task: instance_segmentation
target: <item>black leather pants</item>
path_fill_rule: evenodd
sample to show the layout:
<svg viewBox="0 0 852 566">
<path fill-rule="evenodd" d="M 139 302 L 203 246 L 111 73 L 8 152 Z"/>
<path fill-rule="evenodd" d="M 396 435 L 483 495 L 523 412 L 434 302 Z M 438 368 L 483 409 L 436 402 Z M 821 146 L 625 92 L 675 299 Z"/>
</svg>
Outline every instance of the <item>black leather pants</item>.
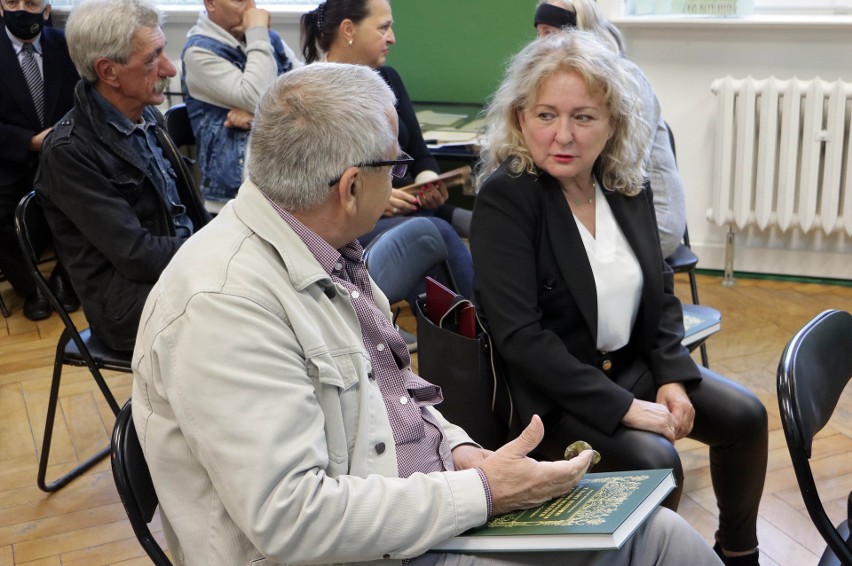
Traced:
<svg viewBox="0 0 852 566">
<path fill-rule="evenodd" d="M 693 430 L 688 437 L 709 445 L 711 479 L 719 510 L 719 527 L 716 536 L 723 548 L 732 551 L 746 551 L 757 547 L 756 521 L 766 473 L 768 445 L 767 413 L 759 399 L 745 388 L 701 367 L 702 381 L 687 390 L 696 412 Z M 683 488 L 683 467 L 676 449 L 667 439 L 655 433 L 620 427 L 611 437 L 563 413 L 545 420 L 546 437 L 537 455 L 547 459 L 561 459 L 565 446 L 578 439 L 588 441 L 603 457 L 593 471 L 626 470 L 660 468 L 673 468 L 679 485 L 663 504 L 676 511 Z"/>
</svg>

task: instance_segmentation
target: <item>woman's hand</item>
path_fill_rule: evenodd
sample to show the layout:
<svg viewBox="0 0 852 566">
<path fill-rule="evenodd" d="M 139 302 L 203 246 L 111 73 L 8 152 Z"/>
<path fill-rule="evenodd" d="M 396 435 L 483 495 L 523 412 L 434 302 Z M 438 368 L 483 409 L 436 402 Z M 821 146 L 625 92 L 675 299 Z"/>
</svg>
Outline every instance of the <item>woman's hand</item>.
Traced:
<svg viewBox="0 0 852 566">
<path fill-rule="evenodd" d="M 398 189 L 392 189 L 391 195 L 383 215 L 387 217 L 391 217 L 400 216 L 418 210 L 418 201 L 416 197 Z"/>
<path fill-rule="evenodd" d="M 675 440 L 686 437 L 691 431 L 694 423 L 695 411 L 687 395 L 683 384 L 678 382 L 674 382 L 663 385 L 658 389 L 656 399 L 658 403 L 667 407 L 673 417 L 675 426 Z"/>
<path fill-rule="evenodd" d="M 253 114 L 244 110 L 235 107 L 228 112 L 224 125 L 227 128 L 233 128 L 247 130 L 251 130 L 253 119 Z"/>
<path fill-rule="evenodd" d="M 448 191 L 445 184 L 441 182 L 425 184 L 418 193 L 417 197 L 422 208 L 435 208 L 445 203 L 448 198 Z"/>
<path fill-rule="evenodd" d="M 629 409 L 622 419 L 622 424 L 630 428 L 652 432 L 662 435 L 672 443 L 676 440 L 676 436 L 677 424 L 674 417 L 666 405 L 637 399 L 634 399 Z"/>
</svg>

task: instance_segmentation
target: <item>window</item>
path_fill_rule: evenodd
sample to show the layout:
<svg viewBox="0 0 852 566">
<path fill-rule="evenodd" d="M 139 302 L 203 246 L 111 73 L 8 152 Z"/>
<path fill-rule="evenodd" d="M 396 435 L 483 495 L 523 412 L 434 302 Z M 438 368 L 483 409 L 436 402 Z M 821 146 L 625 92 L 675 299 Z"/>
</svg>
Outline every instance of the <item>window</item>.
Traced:
<svg viewBox="0 0 852 566">
<path fill-rule="evenodd" d="M 852 14 L 852 0 L 662 0 L 627 0 L 627 15 L 677 14 L 712 15 L 716 16 L 785 14 L 789 15 L 802 14 L 822 14 L 826 15 L 841 14 Z"/>
<path fill-rule="evenodd" d="M 754 9 L 755 13 L 770 14 L 852 14 L 852 0 L 752 0 L 754 4 Z"/>
</svg>

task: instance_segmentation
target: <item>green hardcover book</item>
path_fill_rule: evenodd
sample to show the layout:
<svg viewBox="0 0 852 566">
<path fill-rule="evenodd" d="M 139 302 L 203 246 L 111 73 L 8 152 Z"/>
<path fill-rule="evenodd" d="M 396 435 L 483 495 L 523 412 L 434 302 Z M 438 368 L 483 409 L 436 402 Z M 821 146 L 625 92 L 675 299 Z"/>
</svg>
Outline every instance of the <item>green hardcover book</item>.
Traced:
<svg viewBox="0 0 852 566">
<path fill-rule="evenodd" d="M 536 508 L 510 513 L 492 518 L 486 525 L 473 529 L 436 545 L 432 550 L 448 552 L 491 552 L 613 549 L 620 547 L 652 512 L 676 485 L 672 469 L 594 473 L 587 474 L 571 492 Z"/>
</svg>

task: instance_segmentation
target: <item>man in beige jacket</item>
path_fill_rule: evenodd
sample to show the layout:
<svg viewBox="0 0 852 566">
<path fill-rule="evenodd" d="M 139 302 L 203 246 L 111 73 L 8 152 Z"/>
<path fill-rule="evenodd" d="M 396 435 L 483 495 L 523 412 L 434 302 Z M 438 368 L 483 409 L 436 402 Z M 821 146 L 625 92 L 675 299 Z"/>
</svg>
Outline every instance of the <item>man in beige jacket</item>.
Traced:
<svg viewBox="0 0 852 566">
<path fill-rule="evenodd" d="M 133 417 L 159 497 L 164 528 L 175 563 L 191 565 L 262 565 L 411 560 L 415 564 L 459 562 L 594 564 L 718 564 L 718 558 L 694 530 L 674 514 L 661 508 L 617 551 L 480 557 L 427 553 L 434 544 L 485 522 L 490 515 L 532 506 L 569 491 L 589 468 L 590 450 L 567 462 L 537 462 L 525 456 L 544 435 L 537 416 L 519 438 L 493 453 L 478 447 L 464 431 L 446 421 L 434 407 L 442 401 L 440 390 L 412 373 L 406 345 L 392 325 L 388 302 L 366 273 L 357 237 L 371 229 L 383 211 L 391 189 L 391 176 L 404 174 L 407 158 L 398 154 L 394 96 L 378 75 L 363 66 L 317 63 L 280 76 L 259 103 L 252 134 L 249 179 L 213 222 L 184 245 L 149 295 L 134 352 Z"/>
</svg>

